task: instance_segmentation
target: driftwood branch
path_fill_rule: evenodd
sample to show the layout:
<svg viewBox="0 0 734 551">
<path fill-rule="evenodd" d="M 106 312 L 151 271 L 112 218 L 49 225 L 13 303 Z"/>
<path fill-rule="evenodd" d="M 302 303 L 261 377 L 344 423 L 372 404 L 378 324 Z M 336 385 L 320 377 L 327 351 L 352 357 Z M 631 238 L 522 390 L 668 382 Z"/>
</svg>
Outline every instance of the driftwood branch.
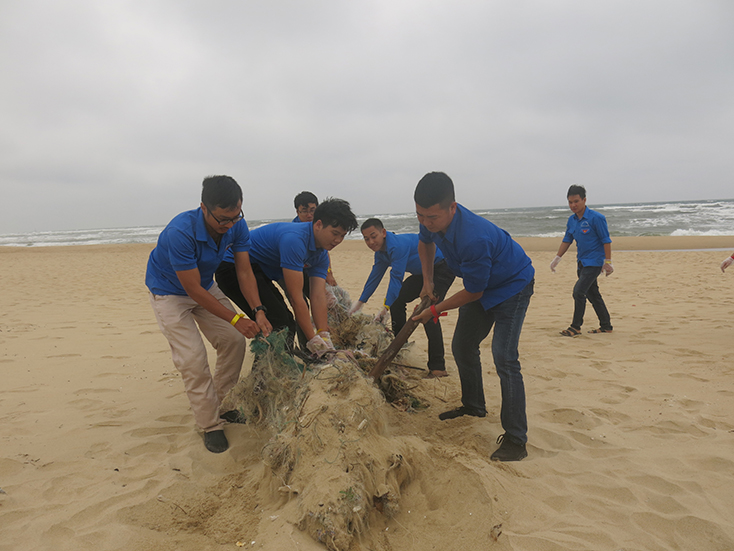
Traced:
<svg viewBox="0 0 734 551">
<path fill-rule="evenodd" d="M 421 301 L 403 327 L 373 367 L 369 373 L 369 377 L 376 381 L 380 378 L 387 367 L 395 357 L 411 335 L 421 323 L 410 319 L 430 306 L 431 302 L 430 298 L 426 296 Z"/>
</svg>

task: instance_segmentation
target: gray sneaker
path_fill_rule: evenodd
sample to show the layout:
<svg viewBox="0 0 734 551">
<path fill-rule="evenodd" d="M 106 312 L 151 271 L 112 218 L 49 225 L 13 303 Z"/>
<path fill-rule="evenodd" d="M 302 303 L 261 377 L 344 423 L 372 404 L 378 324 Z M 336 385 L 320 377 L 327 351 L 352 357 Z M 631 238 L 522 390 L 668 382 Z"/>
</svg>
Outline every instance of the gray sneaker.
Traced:
<svg viewBox="0 0 734 551">
<path fill-rule="evenodd" d="M 528 456 L 525 444 L 518 444 L 509 439 L 505 433 L 498 437 L 497 442 L 501 446 L 489 457 L 493 461 L 500 461 L 504 462 L 513 461 L 519 461 Z"/>
</svg>

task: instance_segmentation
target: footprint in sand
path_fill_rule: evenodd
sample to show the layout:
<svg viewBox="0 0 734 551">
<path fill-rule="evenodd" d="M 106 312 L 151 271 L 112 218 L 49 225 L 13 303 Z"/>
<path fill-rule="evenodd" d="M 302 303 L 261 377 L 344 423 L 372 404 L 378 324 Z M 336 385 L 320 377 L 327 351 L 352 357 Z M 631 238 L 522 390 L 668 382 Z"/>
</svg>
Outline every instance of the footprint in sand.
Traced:
<svg viewBox="0 0 734 551">
<path fill-rule="evenodd" d="M 569 408 L 560 408 L 541 413 L 540 417 L 547 420 L 552 423 L 574 426 L 583 429 L 589 429 L 597 427 L 602 423 L 599 420 L 588 415 L 581 411 Z"/>
</svg>

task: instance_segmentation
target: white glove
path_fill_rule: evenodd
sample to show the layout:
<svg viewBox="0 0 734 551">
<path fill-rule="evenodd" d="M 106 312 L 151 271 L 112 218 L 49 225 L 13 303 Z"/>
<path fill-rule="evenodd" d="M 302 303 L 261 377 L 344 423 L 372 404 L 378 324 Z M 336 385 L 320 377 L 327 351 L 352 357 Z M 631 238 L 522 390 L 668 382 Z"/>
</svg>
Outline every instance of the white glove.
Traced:
<svg viewBox="0 0 734 551">
<path fill-rule="evenodd" d="M 358 311 L 363 307 L 365 303 L 360 301 L 354 301 L 348 311 L 348 315 L 350 316 L 357 312 Z"/>
<path fill-rule="evenodd" d="M 550 265 L 550 268 L 553 273 L 555 273 L 555 269 L 560 262 L 561 262 L 562 258 L 561 256 L 556 255 Z"/>
<path fill-rule="evenodd" d="M 734 261 L 734 257 L 728 257 L 721 263 L 720 267 L 723 273 Z"/>
<path fill-rule="evenodd" d="M 332 341 L 330 336 L 330 332 L 325 330 L 321 330 L 318 334 L 330 349 L 334 350 L 335 348 Z"/>
<path fill-rule="evenodd" d="M 326 285 L 325 288 L 325 293 L 327 305 L 327 309 L 332 309 L 336 307 L 338 303 L 338 300 L 333 290 L 335 287 Z"/>
<path fill-rule="evenodd" d="M 376 321 L 382 323 L 389 311 L 387 307 L 383 307 L 383 308 L 376 316 L 375 314 L 374 321 Z"/>
<path fill-rule="evenodd" d="M 614 269 L 612 264 L 610 260 L 605 260 L 605 262 L 603 266 L 602 267 L 602 272 L 604 272 L 607 277 L 611 274 L 613 273 Z"/>
<path fill-rule="evenodd" d="M 312 339 L 307 342 L 307 348 L 311 353 L 320 358 L 328 352 L 334 350 L 333 344 L 330 346 L 321 336 L 315 335 Z"/>
</svg>

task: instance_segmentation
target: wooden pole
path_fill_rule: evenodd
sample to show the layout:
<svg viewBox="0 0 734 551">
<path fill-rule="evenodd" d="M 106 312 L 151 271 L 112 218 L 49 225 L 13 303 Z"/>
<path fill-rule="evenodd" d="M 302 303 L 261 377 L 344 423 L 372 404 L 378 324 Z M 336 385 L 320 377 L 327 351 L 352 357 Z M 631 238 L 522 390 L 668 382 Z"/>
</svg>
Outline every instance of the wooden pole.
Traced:
<svg viewBox="0 0 734 551">
<path fill-rule="evenodd" d="M 431 302 L 430 298 L 426 296 L 421 301 L 409 318 L 406 323 L 370 371 L 368 375 L 375 381 L 379 379 L 387 367 L 407 341 L 410 336 L 421 323 L 410 319 L 430 306 Z"/>
</svg>

